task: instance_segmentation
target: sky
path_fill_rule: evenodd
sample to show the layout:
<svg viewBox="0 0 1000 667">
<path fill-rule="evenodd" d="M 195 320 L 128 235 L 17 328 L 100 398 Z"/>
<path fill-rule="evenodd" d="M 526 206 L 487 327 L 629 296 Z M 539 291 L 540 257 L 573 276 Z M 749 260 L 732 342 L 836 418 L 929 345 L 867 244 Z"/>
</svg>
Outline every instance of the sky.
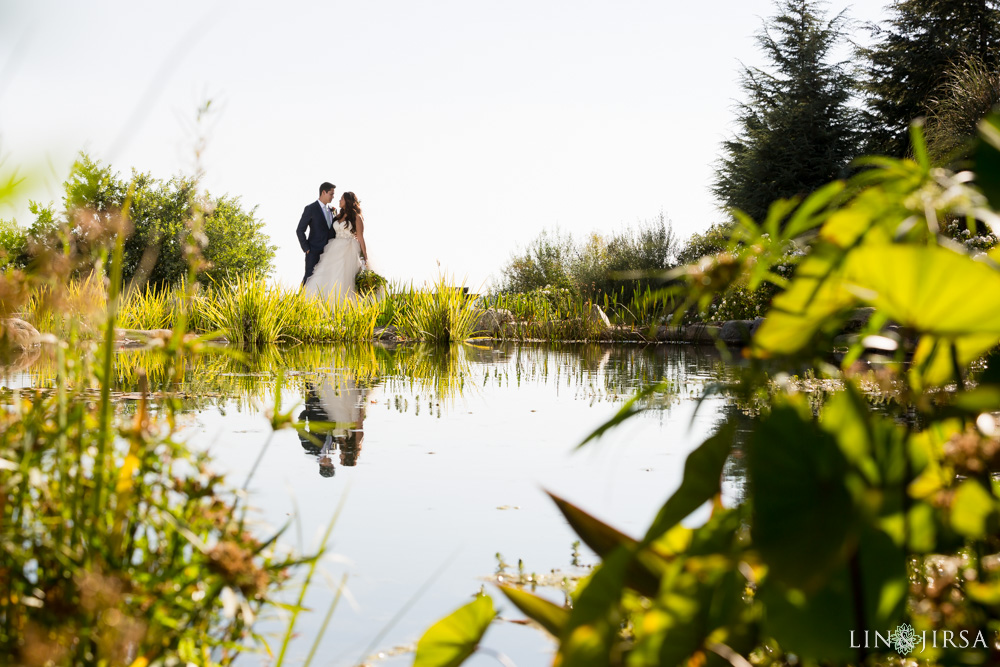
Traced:
<svg viewBox="0 0 1000 667">
<path fill-rule="evenodd" d="M 606 234 L 664 214 L 682 239 L 724 218 L 709 190 L 721 142 L 732 130 L 741 64 L 764 64 L 752 37 L 775 6 L 768 0 L 673 1 L 669 0 L 425 0 L 240 2 L 175 0 L 169 3 L 102 0 L 81 3 L 47 0 L 0 0 L 0 158 L 32 176 L 28 195 L 40 202 L 61 201 L 61 184 L 80 150 L 126 174 L 134 168 L 164 179 L 201 168 L 210 194 L 236 196 L 259 216 L 277 249 L 274 278 L 288 286 L 299 282 L 305 265 L 294 231 L 303 207 L 315 199 L 324 180 L 357 194 L 363 206 L 371 267 L 394 280 L 420 283 L 443 274 L 478 291 L 499 278 L 502 265 L 546 228 L 583 236 Z M 830 1 L 827 8 L 861 22 L 884 19 L 887 0 Z M 30 224 L 26 198 L 0 214 Z M 210 114 L 197 124 L 197 110 L 210 100 Z"/>
</svg>

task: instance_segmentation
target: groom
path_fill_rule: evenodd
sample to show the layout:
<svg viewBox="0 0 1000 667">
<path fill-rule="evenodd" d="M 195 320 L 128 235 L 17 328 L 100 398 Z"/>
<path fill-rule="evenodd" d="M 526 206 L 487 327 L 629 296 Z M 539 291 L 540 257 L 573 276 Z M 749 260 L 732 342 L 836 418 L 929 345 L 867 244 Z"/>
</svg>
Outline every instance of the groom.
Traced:
<svg viewBox="0 0 1000 667">
<path fill-rule="evenodd" d="M 297 227 L 296 232 L 300 245 L 305 254 L 305 274 L 302 282 L 303 286 L 312 273 L 329 239 L 335 237 L 335 232 L 331 229 L 333 217 L 333 213 L 328 206 L 333 199 L 336 186 L 328 182 L 320 184 L 318 200 L 306 206 Z M 308 238 L 306 234 L 307 228 L 309 232 Z"/>
</svg>

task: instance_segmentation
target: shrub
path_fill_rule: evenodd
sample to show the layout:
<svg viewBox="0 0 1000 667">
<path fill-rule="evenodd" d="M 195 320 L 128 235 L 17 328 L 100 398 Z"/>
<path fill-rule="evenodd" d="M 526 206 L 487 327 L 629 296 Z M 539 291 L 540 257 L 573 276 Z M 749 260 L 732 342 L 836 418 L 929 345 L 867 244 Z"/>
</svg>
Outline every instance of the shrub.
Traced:
<svg viewBox="0 0 1000 667">
<path fill-rule="evenodd" d="M 580 250 L 573 273 L 581 290 L 593 298 L 606 294 L 616 294 L 623 303 L 631 302 L 636 294 L 650 285 L 663 284 L 663 275 L 673 264 L 677 248 L 677 242 L 670 224 L 661 212 L 658 219 L 623 228 L 608 238 L 589 243 Z M 600 249 L 595 258 L 591 256 L 592 249 Z"/>
<path fill-rule="evenodd" d="M 0 220 L 0 271 L 8 266 L 22 268 L 26 265 L 27 236 L 26 231 L 19 227 L 14 220 Z"/>
<path fill-rule="evenodd" d="M 503 269 L 497 291 L 507 293 L 527 293 L 540 289 L 567 289 L 574 295 L 584 295 L 596 300 L 600 295 L 615 293 L 627 300 L 650 284 L 662 282 L 662 273 L 672 266 L 677 243 L 669 222 L 662 213 L 657 219 L 626 227 L 608 236 L 593 233 L 580 243 L 575 243 L 571 235 L 543 230 L 524 252 L 514 256 Z"/>
<path fill-rule="evenodd" d="M 732 223 L 715 223 L 703 232 L 692 234 L 678 252 L 676 257 L 678 264 L 693 264 L 703 257 L 717 254 L 723 251 L 728 247 L 729 239 L 732 229 Z"/>
<path fill-rule="evenodd" d="M 172 398 L 157 399 L 175 388 L 174 380 L 206 351 L 199 341 L 178 339 L 148 350 L 159 361 L 159 381 L 138 370 L 137 400 L 119 412 L 113 398 L 116 352 L 111 342 L 116 321 L 123 245 L 119 234 L 110 250 L 105 243 L 114 236 L 95 226 L 63 253 L 40 257 L 40 266 L 0 272 L 0 308 L 16 307 L 67 326 L 52 350 L 56 366 L 51 387 L 0 391 L 0 602 L 0 652 L 6 665 L 103 665 L 109 667 L 186 664 L 228 666 L 251 644 L 267 648 L 252 626 L 261 612 L 273 611 L 276 593 L 294 567 L 317 559 L 277 555 L 275 543 L 281 532 L 262 539 L 248 522 L 245 498 L 211 470 L 210 454 L 191 450 L 177 430 L 180 403 Z M 87 263 L 91 256 L 76 251 L 85 246 L 110 258 L 111 287 L 106 292 L 104 274 Z M 105 335 L 103 343 L 79 340 L 84 321 Z M 275 414 L 274 428 L 290 423 L 289 415 Z M 89 278 L 72 282 L 73 273 Z"/>
<path fill-rule="evenodd" d="M 563 235 L 558 228 L 551 232 L 544 230 L 528 246 L 521 254 L 515 254 L 502 270 L 501 291 L 508 292 L 528 292 L 535 289 L 551 286 L 575 289 L 576 285 L 571 274 L 571 267 L 576 251 L 570 234 Z"/>
<path fill-rule="evenodd" d="M 127 215 L 129 226 L 123 249 L 122 274 L 125 283 L 152 284 L 157 287 L 173 285 L 187 277 L 190 261 L 189 244 L 203 245 L 204 264 L 198 267 L 198 278 L 213 280 L 250 273 L 270 274 L 275 248 L 263 232 L 263 222 L 256 217 L 256 209 L 244 210 L 238 198 L 226 196 L 216 197 L 200 193 L 193 178 L 177 177 L 165 182 L 149 174 L 133 171 L 130 179 L 124 180 L 108 166 L 81 154 L 64 186 L 64 210 L 75 212 L 60 222 L 52 207 L 35 207 L 36 220 L 28 236 L 35 242 L 56 250 L 68 241 L 85 246 L 90 242 L 95 229 L 107 229 L 128 201 Z"/>
</svg>

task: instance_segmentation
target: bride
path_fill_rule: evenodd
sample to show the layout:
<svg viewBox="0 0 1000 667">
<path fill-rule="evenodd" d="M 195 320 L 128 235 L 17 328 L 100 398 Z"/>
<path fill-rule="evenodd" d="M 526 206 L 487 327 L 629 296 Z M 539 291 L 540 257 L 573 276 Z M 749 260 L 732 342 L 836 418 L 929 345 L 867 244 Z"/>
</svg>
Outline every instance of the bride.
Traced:
<svg viewBox="0 0 1000 667">
<path fill-rule="evenodd" d="M 351 300 L 356 296 L 355 281 L 356 275 L 362 267 L 362 261 L 367 261 L 367 251 L 363 234 L 364 230 L 364 222 L 359 200 L 353 192 L 345 192 L 340 200 L 340 212 L 333 220 L 331 229 L 336 235 L 328 241 L 316 265 L 313 273 L 305 284 L 306 295 L 322 297 L 327 300 Z"/>
</svg>

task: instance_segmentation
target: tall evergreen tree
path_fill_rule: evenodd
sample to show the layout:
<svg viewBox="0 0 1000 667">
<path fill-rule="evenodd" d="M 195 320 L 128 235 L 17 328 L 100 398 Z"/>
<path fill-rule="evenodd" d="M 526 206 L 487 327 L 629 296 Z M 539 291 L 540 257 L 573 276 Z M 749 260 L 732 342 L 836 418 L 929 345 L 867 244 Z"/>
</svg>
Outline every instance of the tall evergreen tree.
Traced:
<svg viewBox="0 0 1000 667">
<path fill-rule="evenodd" d="M 890 8 L 891 16 L 887 21 L 870 27 L 875 42 L 872 47 L 859 49 L 866 62 L 865 90 L 867 113 L 865 151 L 903 157 L 909 149 L 908 127 L 912 120 L 931 113 L 932 100 L 941 95 L 941 88 L 947 83 L 949 70 L 969 58 L 975 58 L 988 70 L 995 70 L 1000 64 L 1000 0 L 896 0 Z"/>
<path fill-rule="evenodd" d="M 841 175 L 849 162 L 856 155 L 858 112 L 848 103 L 857 87 L 844 62 L 828 62 L 831 49 L 843 39 L 844 13 L 826 21 L 816 0 L 777 0 L 776 15 L 757 33 L 757 41 L 770 66 L 767 70 L 745 66 L 740 81 L 748 99 L 738 105 L 738 129 L 735 136 L 724 142 L 713 191 L 725 206 L 742 210 L 757 220 L 762 220 L 774 199 L 803 195 Z"/>
</svg>

